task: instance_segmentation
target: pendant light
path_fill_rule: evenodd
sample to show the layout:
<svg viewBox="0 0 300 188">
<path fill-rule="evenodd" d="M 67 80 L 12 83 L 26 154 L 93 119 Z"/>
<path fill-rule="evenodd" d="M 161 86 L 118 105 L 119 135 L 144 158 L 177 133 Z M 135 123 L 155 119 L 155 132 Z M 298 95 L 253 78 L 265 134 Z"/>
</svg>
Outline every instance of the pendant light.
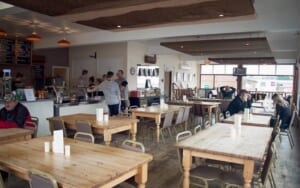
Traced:
<svg viewBox="0 0 300 188">
<path fill-rule="evenodd" d="M 7 36 L 7 32 L 4 30 L 0 28 L 0 36 L 4 36 L 3 37 Z"/>
<path fill-rule="evenodd" d="M 32 34 L 27 37 L 26 36 L 26 40 L 31 41 L 39 41 L 43 38 L 39 36 L 36 31 L 36 26 L 37 24 L 36 23 L 32 23 L 31 25 L 33 28 L 33 30 Z"/>
<path fill-rule="evenodd" d="M 63 47 L 67 46 L 70 46 L 71 44 L 66 38 L 65 36 L 68 29 L 69 28 L 65 28 L 64 27 L 63 32 L 64 37 L 56 43 L 60 46 L 65 46 Z"/>
</svg>

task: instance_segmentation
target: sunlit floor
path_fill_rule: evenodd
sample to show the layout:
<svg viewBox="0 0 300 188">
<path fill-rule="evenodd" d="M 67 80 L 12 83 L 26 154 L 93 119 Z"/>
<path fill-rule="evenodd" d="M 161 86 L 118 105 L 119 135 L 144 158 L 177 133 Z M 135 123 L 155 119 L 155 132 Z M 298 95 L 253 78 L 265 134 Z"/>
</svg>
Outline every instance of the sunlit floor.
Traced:
<svg viewBox="0 0 300 188">
<path fill-rule="evenodd" d="M 153 188 L 174 188 L 181 187 L 181 177 L 182 175 L 178 167 L 179 163 L 177 157 L 177 152 L 173 145 L 175 144 L 175 134 L 173 137 L 165 136 L 166 140 L 158 145 L 152 140 L 151 131 L 149 132 L 146 126 L 142 126 L 144 130 L 138 133 L 137 141 L 143 142 L 146 148 L 146 152 L 151 154 L 154 156 L 154 160 L 149 164 L 149 175 L 147 185 L 146 187 Z M 300 141 L 299 137 L 300 133 L 300 127 L 296 126 L 292 128 L 295 142 L 295 146 L 291 150 L 287 137 L 283 137 L 281 143 L 276 139 L 276 144 L 279 156 L 276 167 L 272 169 L 274 173 L 277 188 L 300 188 Z M 10 176 L 8 182 L 6 182 L 6 187 L 13 188 L 25 188 L 29 187 L 28 183 L 13 176 Z M 113 141 L 112 145 L 117 147 L 128 137 L 128 133 L 122 133 L 113 136 Z M 212 182 L 209 187 L 220 187 L 220 182 Z M 269 182 L 267 182 L 267 188 L 271 187 L 270 186 Z M 98 144 L 104 144 L 101 140 Z"/>
</svg>

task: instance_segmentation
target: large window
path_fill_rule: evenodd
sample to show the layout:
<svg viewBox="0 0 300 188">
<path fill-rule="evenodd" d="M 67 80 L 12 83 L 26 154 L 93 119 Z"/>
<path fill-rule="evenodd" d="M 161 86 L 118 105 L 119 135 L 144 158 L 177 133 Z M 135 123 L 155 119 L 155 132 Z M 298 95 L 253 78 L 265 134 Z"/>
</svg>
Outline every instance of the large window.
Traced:
<svg viewBox="0 0 300 188">
<path fill-rule="evenodd" d="M 201 84 L 200 87 L 208 89 L 215 88 L 222 86 L 228 85 L 236 88 L 237 86 L 236 76 L 232 76 L 234 67 L 237 67 L 237 65 L 202 65 L 201 68 L 201 73 L 200 80 Z"/>
</svg>

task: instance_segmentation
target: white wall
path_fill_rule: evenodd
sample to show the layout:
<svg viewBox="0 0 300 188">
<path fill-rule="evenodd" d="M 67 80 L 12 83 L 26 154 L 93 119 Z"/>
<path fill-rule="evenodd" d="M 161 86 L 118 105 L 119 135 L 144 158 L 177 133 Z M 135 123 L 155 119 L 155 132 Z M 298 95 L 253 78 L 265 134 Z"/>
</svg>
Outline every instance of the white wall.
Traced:
<svg viewBox="0 0 300 188">
<path fill-rule="evenodd" d="M 95 76 L 96 78 L 100 77 L 108 71 L 112 71 L 115 73 L 120 69 L 126 70 L 127 54 L 127 43 L 118 43 L 104 44 L 92 45 L 76 47 L 71 47 L 69 52 L 70 70 L 71 83 L 76 85 L 79 76 L 80 76 L 82 69 L 87 69 L 89 72 L 89 76 Z M 95 53 L 95 51 L 97 55 L 97 59 L 89 57 Z"/>
</svg>

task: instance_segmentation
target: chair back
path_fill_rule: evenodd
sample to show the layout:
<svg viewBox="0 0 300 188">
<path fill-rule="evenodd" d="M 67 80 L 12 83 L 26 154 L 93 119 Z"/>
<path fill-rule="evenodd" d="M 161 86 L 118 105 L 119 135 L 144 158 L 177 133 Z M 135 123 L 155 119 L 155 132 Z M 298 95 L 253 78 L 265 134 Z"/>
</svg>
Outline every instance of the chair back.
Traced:
<svg viewBox="0 0 300 188">
<path fill-rule="evenodd" d="M 31 188 L 58 188 L 58 186 L 56 180 L 50 175 L 44 172 L 38 171 L 40 170 L 33 169 L 29 171 L 28 175 L 30 179 L 29 182 Z"/>
<path fill-rule="evenodd" d="M 150 105 L 152 106 L 157 106 L 161 104 L 159 103 L 157 103 L 155 102 Z"/>
<path fill-rule="evenodd" d="M 39 119 L 36 117 L 32 116 L 31 119 L 31 121 L 26 121 L 24 125 L 24 128 L 32 131 L 33 132 L 32 137 L 32 138 L 36 138 L 37 137 L 38 127 Z"/>
<path fill-rule="evenodd" d="M 197 134 L 200 130 L 201 132 L 201 125 L 197 125 L 194 129 L 194 134 Z"/>
<path fill-rule="evenodd" d="M 293 110 L 292 115 L 288 129 L 289 128 L 293 126 L 294 126 L 295 122 L 295 119 L 297 112 L 296 110 Z"/>
<path fill-rule="evenodd" d="M 4 184 L 3 179 L 1 173 L 0 175 L 0 188 L 4 188 Z"/>
<path fill-rule="evenodd" d="M 188 120 L 190 111 L 190 107 L 184 107 L 185 109 L 183 119 L 182 123 L 183 122 L 189 121 Z"/>
<path fill-rule="evenodd" d="M 224 118 L 225 120 L 223 113 L 221 113 L 223 112 L 219 113 L 219 121 L 222 122 L 223 122 Z"/>
<path fill-rule="evenodd" d="M 95 141 L 95 139 L 93 135 L 89 133 L 81 132 L 76 132 L 74 136 L 74 140 L 84 141 L 85 142 L 94 143 Z"/>
<path fill-rule="evenodd" d="M 121 148 L 132 151 L 144 153 L 145 152 L 145 148 L 143 144 L 142 143 L 131 140 L 127 140 L 123 141 L 123 142 L 121 146 Z"/>
<path fill-rule="evenodd" d="M 265 185 L 267 178 L 270 175 L 271 171 L 271 167 L 273 163 L 274 157 L 274 151 L 272 146 L 270 146 L 268 151 L 267 156 L 263 165 L 263 168 L 261 174 L 261 180 L 263 185 Z"/>
<path fill-rule="evenodd" d="M 178 112 L 175 123 L 177 125 L 183 123 L 183 117 L 185 112 L 185 108 L 183 107 L 181 107 Z"/>
<path fill-rule="evenodd" d="M 226 120 L 229 116 L 230 118 L 230 113 L 231 112 L 227 111 L 225 113 L 225 118 Z"/>
<path fill-rule="evenodd" d="M 192 136 L 192 132 L 190 131 L 185 131 L 178 133 L 176 136 L 176 143 L 177 143 L 188 138 Z"/>
<path fill-rule="evenodd" d="M 132 105 L 131 107 L 130 105 L 128 109 L 134 109 L 139 107 L 136 105 Z"/>
<path fill-rule="evenodd" d="M 170 112 L 166 113 L 166 114 L 164 118 L 164 121 L 162 127 L 163 128 L 164 128 L 172 126 L 173 116 L 174 116 L 174 112 Z"/>
<path fill-rule="evenodd" d="M 207 119 L 204 123 L 204 128 L 206 129 L 210 127 L 211 126 L 209 121 Z"/>
<path fill-rule="evenodd" d="M 92 130 L 91 123 L 89 121 L 83 120 L 76 120 L 76 132 L 80 132 L 92 134 Z"/>
<path fill-rule="evenodd" d="M 49 120 L 50 126 L 49 125 L 50 129 L 51 135 L 53 135 L 53 131 L 58 130 L 63 130 L 65 138 L 67 136 L 66 133 L 65 124 L 64 126 L 64 121 L 60 119 L 51 119 L 53 120 Z"/>
</svg>

